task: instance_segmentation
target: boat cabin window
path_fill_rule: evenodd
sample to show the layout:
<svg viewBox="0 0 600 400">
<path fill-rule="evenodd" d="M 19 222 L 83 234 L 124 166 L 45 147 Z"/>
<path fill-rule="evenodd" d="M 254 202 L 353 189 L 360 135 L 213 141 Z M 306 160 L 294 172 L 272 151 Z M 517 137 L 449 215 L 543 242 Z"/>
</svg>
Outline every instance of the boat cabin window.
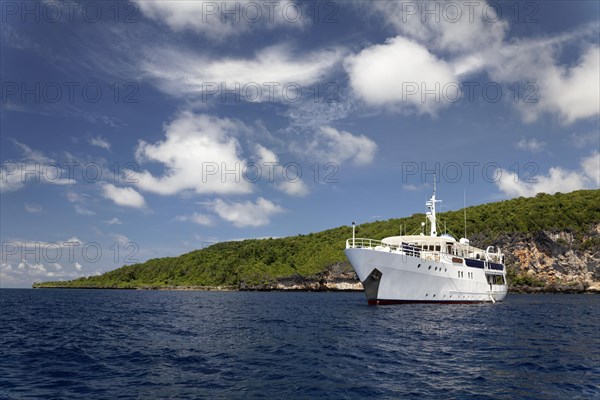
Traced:
<svg viewBox="0 0 600 400">
<path fill-rule="evenodd" d="M 442 246 L 439 245 L 435 246 L 435 251 L 437 251 L 437 252 L 441 251 L 441 247 Z"/>
</svg>

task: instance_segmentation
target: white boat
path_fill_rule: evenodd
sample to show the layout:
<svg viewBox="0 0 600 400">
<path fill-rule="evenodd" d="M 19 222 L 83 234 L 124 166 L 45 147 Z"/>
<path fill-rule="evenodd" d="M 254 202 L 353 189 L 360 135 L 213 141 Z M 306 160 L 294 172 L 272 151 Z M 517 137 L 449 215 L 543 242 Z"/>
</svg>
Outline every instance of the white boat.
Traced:
<svg viewBox="0 0 600 400">
<path fill-rule="evenodd" d="M 436 219 L 436 198 L 434 181 L 434 189 L 432 197 L 426 203 L 428 210 L 426 215 L 430 223 L 430 233 L 428 237 L 422 231 L 420 235 L 393 236 L 378 240 L 355 237 L 355 226 L 353 222 L 353 237 L 346 241 L 345 254 L 362 283 L 369 304 L 420 303 L 473 303 L 502 301 L 507 294 L 506 273 L 503 254 L 500 249 L 489 245 L 485 250 L 470 245 L 469 240 L 465 238 L 458 240 L 447 234 L 438 235 Z"/>
</svg>

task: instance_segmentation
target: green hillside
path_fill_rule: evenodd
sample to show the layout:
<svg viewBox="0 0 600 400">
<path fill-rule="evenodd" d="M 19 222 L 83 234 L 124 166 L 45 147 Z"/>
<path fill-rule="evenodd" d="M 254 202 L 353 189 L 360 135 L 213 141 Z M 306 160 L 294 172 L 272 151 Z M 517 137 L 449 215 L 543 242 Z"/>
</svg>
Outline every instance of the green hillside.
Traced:
<svg viewBox="0 0 600 400">
<path fill-rule="evenodd" d="M 52 287 L 125 288 L 179 286 L 238 286 L 242 284 L 254 285 L 272 282 L 278 278 L 298 275 L 306 277 L 321 272 L 331 265 L 346 262 L 344 254 L 345 240 L 351 236 L 351 227 L 345 226 L 316 233 L 276 239 L 249 240 L 220 243 L 176 257 L 153 259 L 143 263 L 125 266 L 102 275 L 65 282 L 45 282 L 34 286 Z M 467 221 L 469 236 L 476 245 L 490 244 L 501 235 L 516 233 L 529 233 L 544 230 L 567 229 L 579 236 L 600 220 L 600 190 L 588 190 L 556 195 L 539 194 L 533 198 L 521 198 L 469 207 L 467 211 Z M 419 232 L 421 223 L 425 219 L 424 214 L 415 214 L 409 217 L 362 224 L 357 229 L 357 236 L 378 239 L 399 234 L 402 225 L 407 234 Z M 445 221 L 448 232 L 460 235 L 463 231 L 463 210 L 438 213 L 442 231 Z M 580 238 L 582 246 L 591 245 Z"/>
</svg>

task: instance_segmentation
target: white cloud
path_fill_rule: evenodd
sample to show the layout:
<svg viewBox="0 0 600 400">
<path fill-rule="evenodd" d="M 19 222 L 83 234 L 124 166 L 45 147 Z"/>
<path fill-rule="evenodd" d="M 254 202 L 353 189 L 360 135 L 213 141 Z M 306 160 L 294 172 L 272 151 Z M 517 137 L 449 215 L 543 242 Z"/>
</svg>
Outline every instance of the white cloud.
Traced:
<svg viewBox="0 0 600 400">
<path fill-rule="evenodd" d="M 278 101 L 292 103 L 300 97 L 296 91 L 298 87 L 304 90 L 302 95 L 307 96 L 306 92 L 310 92 L 309 86 L 323 80 L 342 57 L 338 49 L 326 50 L 300 55 L 293 54 L 286 46 L 275 46 L 261 50 L 252 58 L 233 58 L 215 59 L 184 51 L 169 48 L 155 49 L 144 58 L 141 67 L 147 77 L 155 81 L 159 89 L 176 97 L 191 96 L 202 98 L 202 104 L 212 100 L 219 101 L 232 101 L 269 102 Z M 227 95 L 227 90 L 237 93 L 237 99 L 231 94 Z"/>
<path fill-rule="evenodd" d="M 81 264 L 80 264 L 77 262 L 76 261 L 74 266 L 76 270 L 80 272 L 82 271 L 82 267 Z"/>
<path fill-rule="evenodd" d="M 286 180 L 279 182 L 275 185 L 276 189 L 290 196 L 297 197 L 303 197 L 309 194 L 309 190 L 308 186 L 300 179 L 295 180 Z"/>
<path fill-rule="evenodd" d="M 437 51 L 449 51 L 455 53 L 471 53 L 475 50 L 493 47 L 503 40 L 509 24 L 505 20 L 497 18 L 494 8 L 489 6 L 485 1 L 467 4 L 463 2 L 442 1 L 430 2 L 376 1 L 364 6 L 370 11 L 379 14 L 386 22 L 394 27 L 398 33 L 411 38 Z"/>
<path fill-rule="evenodd" d="M 428 186 L 427 184 L 416 185 L 414 184 L 403 184 L 402 187 L 404 190 L 411 191 L 419 191 L 429 187 Z"/>
<path fill-rule="evenodd" d="M 600 147 L 600 132 L 596 131 L 590 131 L 583 133 L 574 133 L 569 137 L 568 142 L 573 146 L 577 148 L 585 148 L 589 146 Z"/>
<path fill-rule="evenodd" d="M 50 263 L 46 264 L 39 262 L 31 262 L 27 260 L 22 260 L 14 263 L 8 262 L 2 262 L 0 265 L 0 286 L 30 286 L 32 281 L 58 280 L 73 279 L 80 277 L 81 267 L 77 262 L 75 265 L 75 270 L 68 271 L 60 263 Z"/>
<path fill-rule="evenodd" d="M 95 212 L 90 210 L 85 207 L 87 200 L 88 195 L 83 194 L 79 194 L 72 191 L 68 191 L 66 195 L 68 201 L 74 204 L 74 208 L 76 213 L 82 215 L 95 215 Z"/>
<path fill-rule="evenodd" d="M 118 225 L 122 224 L 122 221 L 118 218 L 115 217 L 105 222 L 108 225 Z"/>
<path fill-rule="evenodd" d="M 600 185 L 600 152 L 595 152 L 581 161 L 581 165 L 584 172 L 591 181 L 595 183 L 597 189 Z"/>
<path fill-rule="evenodd" d="M 266 164 L 264 165 L 275 164 L 279 162 L 278 158 L 274 152 L 259 144 L 256 144 L 255 149 L 260 164 Z"/>
<path fill-rule="evenodd" d="M 136 157 L 140 163 L 149 162 L 157 162 L 164 165 L 165 171 L 162 176 L 155 176 L 145 170 L 135 175 L 140 189 L 165 195 L 170 195 L 189 190 L 202 194 L 214 193 L 223 194 L 251 193 L 251 186 L 242 176 L 242 169 L 246 162 L 241 156 L 241 146 L 234 136 L 247 129 L 243 124 L 229 119 L 221 119 L 206 115 L 197 115 L 187 111 L 182 113 L 165 128 L 165 139 L 152 144 L 140 140 L 136 152 Z M 237 172 L 227 174 L 225 170 Z"/>
<path fill-rule="evenodd" d="M 600 153 L 597 152 L 581 160 L 581 165 L 582 169 L 579 171 L 570 171 L 560 167 L 554 167 L 550 168 L 547 175 L 538 175 L 530 178 L 529 181 L 524 181 L 513 172 L 503 170 L 499 170 L 499 180 L 495 183 L 501 191 L 506 195 L 510 197 L 531 197 L 541 192 L 551 194 L 558 192 L 565 193 L 582 189 L 598 188 L 600 184 Z"/>
<path fill-rule="evenodd" d="M 75 180 L 64 178 L 68 173 L 60 165 L 40 151 L 35 150 L 24 144 L 14 139 L 10 139 L 21 151 L 23 155 L 22 160 L 8 160 L 3 162 L 0 168 L 0 193 L 13 192 L 22 189 L 26 182 L 30 182 L 61 185 L 67 185 L 75 183 Z"/>
<path fill-rule="evenodd" d="M 259 144 L 255 145 L 255 152 L 258 158 L 260 164 L 265 170 L 265 179 L 274 184 L 274 188 L 290 196 L 297 197 L 305 197 L 309 192 L 308 186 L 304 183 L 300 177 L 296 175 L 292 176 L 286 176 L 285 166 L 280 164 L 279 159 L 276 154 L 272 151 Z M 291 166 L 290 168 L 289 174 L 295 172 Z"/>
<path fill-rule="evenodd" d="M 320 163 L 324 164 L 328 162 L 332 162 L 340 164 L 349 161 L 356 165 L 365 165 L 369 164 L 373 161 L 377 148 L 377 144 L 369 138 L 363 135 L 355 135 L 346 131 L 340 131 L 331 127 L 326 126 L 319 129 L 312 140 L 307 145 L 295 145 L 294 151 L 300 154 L 311 157 Z"/>
<path fill-rule="evenodd" d="M 434 114 L 440 107 L 449 104 L 449 100 L 453 100 L 456 96 L 459 81 L 449 64 L 428 51 L 426 47 L 408 39 L 399 36 L 387 40 L 385 44 L 375 45 L 364 49 L 359 53 L 346 58 L 345 67 L 350 79 L 350 84 L 355 94 L 369 105 L 373 106 L 392 105 L 402 108 L 415 109 L 420 112 Z"/>
<path fill-rule="evenodd" d="M 294 3 L 290 1 L 282 1 L 266 3 L 249 0 L 238 0 L 234 2 L 217 2 L 210 0 L 178 1 L 142 1 L 138 3 L 142 12 L 149 17 L 166 24 L 174 31 L 190 30 L 204 35 L 214 40 L 222 40 L 228 37 L 242 34 L 257 27 L 280 26 L 302 27 L 304 24 L 302 19 L 296 17 Z"/>
<path fill-rule="evenodd" d="M 207 226 L 211 226 L 214 225 L 214 221 L 212 219 L 209 215 L 201 214 L 195 212 L 191 215 L 177 216 L 175 219 L 180 222 L 184 222 L 188 221 L 193 222 L 199 225 Z"/>
<path fill-rule="evenodd" d="M 507 86 L 505 98 L 517 96 L 515 107 L 525 122 L 533 122 L 545 114 L 555 115 L 561 123 L 566 124 L 600 115 L 600 49 L 597 44 L 599 24 L 582 25 L 576 31 L 532 38 L 507 40 L 508 20 L 505 16 L 494 23 L 494 8 L 486 2 L 471 3 L 475 14 L 470 14 L 468 5 L 455 2 L 438 2 L 433 3 L 401 2 L 375 2 L 368 5 L 368 11 L 373 12 L 396 29 L 399 36 L 383 44 L 369 47 L 357 55 L 350 57 L 346 68 L 357 95 L 369 104 L 380 105 L 397 105 L 401 96 L 400 83 L 409 81 L 434 83 L 420 77 L 432 76 L 443 85 L 450 80 L 457 83 L 464 82 L 469 75 L 484 71 L 496 83 Z M 564 65 L 564 53 L 572 51 L 580 56 L 575 65 Z M 417 110 L 432 113 L 436 110 L 429 100 L 422 105 L 412 102 Z M 442 97 L 441 105 L 450 103 L 454 93 Z M 415 42 L 412 48 L 399 45 L 409 39 Z M 463 14 L 455 21 L 457 5 Z M 435 7 L 437 11 L 432 13 L 426 11 Z M 387 61 L 390 66 L 381 66 Z M 420 95 L 413 98 L 421 101 Z M 388 80 L 392 86 L 386 87 Z"/>
<path fill-rule="evenodd" d="M 283 208 L 266 199 L 260 197 L 254 204 L 250 201 L 242 202 L 227 202 L 220 199 L 215 200 L 212 205 L 213 211 L 221 218 L 232 223 L 237 227 L 254 227 L 263 226 L 269 224 L 271 216 L 284 212 Z"/>
<path fill-rule="evenodd" d="M 35 204 L 25 203 L 25 205 L 24 206 L 26 211 L 30 213 L 39 213 L 43 211 L 43 209 L 41 205 Z"/>
<path fill-rule="evenodd" d="M 559 66 L 552 68 L 548 67 L 543 76 L 543 82 L 540 86 L 540 97 L 539 112 L 559 112 L 565 123 L 571 123 L 579 119 L 592 117 L 600 115 L 600 47 L 592 47 L 585 52 L 578 64 L 570 68 Z"/>
<path fill-rule="evenodd" d="M 104 183 L 102 186 L 102 193 L 104 197 L 111 200 L 118 205 L 130 207 L 139 208 L 145 207 L 145 201 L 142 195 L 141 195 L 134 189 L 129 187 L 125 187 L 121 188 L 109 183 Z"/>
<path fill-rule="evenodd" d="M 523 138 L 516 143 L 516 147 L 521 150 L 529 151 L 534 153 L 538 153 L 545 149 L 545 145 L 546 147 L 546 142 L 540 141 L 534 138 L 528 139 Z"/>
<path fill-rule="evenodd" d="M 109 235 L 121 245 L 126 245 L 129 243 L 131 243 L 131 240 L 126 236 L 122 234 L 117 233 L 113 233 Z"/>
<path fill-rule="evenodd" d="M 105 139 L 100 136 L 96 136 L 98 137 L 91 138 L 89 139 L 89 143 L 94 146 L 95 146 L 108 150 L 110 150 L 110 143 Z"/>
<path fill-rule="evenodd" d="M 76 213 L 82 215 L 93 215 L 97 214 L 95 212 L 88 209 L 79 204 L 75 204 L 74 207 Z"/>
<path fill-rule="evenodd" d="M 12 192 L 16 191 L 20 189 L 24 186 L 25 182 L 21 175 L 21 170 L 20 166 L 16 163 L 13 164 L 9 162 L 3 163 L 0 169 L 0 193 Z"/>
<path fill-rule="evenodd" d="M 55 161 L 48 157 L 41 152 L 33 149 L 25 144 L 18 141 L 14 139 L 10 139 L 16 146 L 20 148 L 23 153 L 24 159 L 28 161 L 33 161 L 39 163 L 46 164 L 51 164 Z"/>
</svg>

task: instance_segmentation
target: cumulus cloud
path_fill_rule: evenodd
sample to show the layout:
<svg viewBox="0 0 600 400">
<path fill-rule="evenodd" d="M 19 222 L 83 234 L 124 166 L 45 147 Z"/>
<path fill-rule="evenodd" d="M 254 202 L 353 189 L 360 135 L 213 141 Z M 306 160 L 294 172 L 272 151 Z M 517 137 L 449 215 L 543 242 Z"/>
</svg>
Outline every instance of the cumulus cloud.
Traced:
<svg viewBox="0 0 600 400">
<path fill-rule="evenodd" d="M 256 202 L 247 201 L 245 202 L 228 202 L 221 199 L 215 200 L 212 204 L 212 210 L 222 219 L 232 223 L 235 227 L 257 227 L 266 225 L 270 223 L 270 217 L 285 211 L 282 207 L 266 199 L 259 197 Z"/>
<path fill-rule="evenodd" d="M 274 152 L 259 144 L 255 145 L 255 146 L 255 153 L 259 160 L 259 164 L 267 170 L 265 179 L 274 184 L 275 189 L 280 191 L 290 196 L 297 197 L 305 197 L 309 192 L 309 188 L 296 173 L 292 176 L 293 173 L 299 172 L 290 166 L 288 171 L 280 162 L 278 157 Z M 285 175 L 289 173 L 291 175 Z"/>
<path fill-rule="evenodd" d="M 591 181 L 595 183 L 597 189 L 600 185 L 600 152 L 595 152 L 581 161 L 581 165 L 585 174 Z"/>
<path fill-rule="evenodd" d="M 333 162 L 340 164 L 349 161 L 356 165 L 365 165 L 369 164 L 373 161 L 377 148 L 377 144 L 372 140 L 364 135 L 356 135 L 346 131 L 341 131 L 331 127 L 326 126 L 319 129 L 312 140 L 307 145 L 297 146 L 294 150 L 298 153 L 304 154 L 317 159 L 321 163 Z"/>
<path fill-rule="evenodd" d="M 600 115 L 600 47 L 590 47 L 582 56 L 579 62 L 572 67 L 558 66 L 547 67 L 542 76 L 543 81 L 540 87 L 540 102 L 537 109 L 529 115 L 529 119 L 536 119 L 541 112 L 559 112 L 565 124 L 571 123 L 579 119 L 592 117 Z"/>
<path fill-rule="evenodd" d="M 600 153 L 596 152 L 591 155 L 581 160 L 581 170 L 577 171 L 568 170 L 560 167 L 554 167 L 550 168 L 547 175 L 540 175 L 533 177 L 528 181 L 524 181 L 513 172 L 503 170 L 499 170 L 498 175 L 500 177 L 496 184 L 501 191 L 506 195 L 510 197 L 531 197 L 541 192 L 551 194 L 558 192 L 564 193 L 582 189 L 598 188 L 600 184 Z"/>
<path fill-rule="evenodd" d="M 237 194 L 252 192 L 251 184 L 242 178 L 242 167 L 246 164 L 241 154 L 242 150 L 239 142 L 235 136 L 248 128 L 238 122 L 228 119 L 221 119 L 207 115 L 197 115 L 187 111 L 182 113 L 165 128 L 165 139 L 154 143 L 140 141 L 136 150 L 136 157 L 139 163 L 158 163 L 164 166 L 164 174 L 157 176 L 146 170 L 136 173 L 137 185 L 142 190 L 169 196 L 184 191 L 192 191 L 199 194 Z M 225 170 L 234 172 L 227 174 Z"/>
<path fill-rule="evenodd" d="M 442 93 L 440 104 L 423 97 L 425 93 L 422 87 L 417 96 L 402 101 L 401 83 L 408 81 L 427 83 L 426 88 L 431 91 L 431 80 L 425 78 L 432 76 L 444 86 L 444 82 L 465 83 L 468 77 L 477 73 L 486 73 L 493 82 L 510 87 L 507 91 L 518 91 L 515 107 L 525 122 L 533 122 L 545 114 L 554 114 L 562 124 L 570 124 L 578 120 L 600 116 L 600 49 L 597 44 L 599 24 L 584 25 L 572 32 L 522 39 L 507 40 L 508 22 L 504 19 L 498 19 L 492 6 L 485 1 L 473 3 L 474 13 L 469 12 L 469 6 L 455 2 L 438 2 L 432 3 L 398 2 L 375 2 L 367 8 L 393 27 L 399 36 L 387 40 L 385 44 L 373 45 L 348 58 L 346 65 L 351 84 L 358 97 L 373 105 L 411 105 L 421 112 L 434 113 L 437 107 L 453 103 L 454 93 Z M 565 51 L 571 51 L 580 57 L 575 64 L 565 64 Z M 380 65 L 385 62 L 392 63 L 393 68 Z M 389 77 L 390 86 L 386 87 L 384 77 Z M 462 15 L 456 15 L 457 7 L 462 11 Z M 434 8 L 433 14 L 426 12 Z M 383 71 L 383 77 L 376 76 Z"/>
<path fill-rule="evenodd" d="M 410 37 L 425 45 L 437 51 L 450 51 L 456 53 L 471 53 L 475 50 L 479 50 L 496 46 L 504 39 L 508 27 L 508 23 L 499 18 L 493 7 L 489 7 L 488 3 L 484 1 L 470 4 L 470 6 L 462 2 L 438 1 L 429 3 L 385 1 L 381 2 L 368 3 L 368 10 L 379 15 L 399 33 L 405 36 Z"/>
<path fill-rule="evenodd" d="M 104 183 L 102 186 L 102 195 L 106 198 L 112 200 L 115 204 L 128 207 L 139 208 L 145 207 L 146 204 L 143 196 L 134 189 L 129 187 L 118 187 L 112 184 L 108 183 Z"/>
<path fill-rule="evenodd" d="M 456 97 L 458 80 L 449 64 L 428 51 L 427 48 L 411 40 L 399 36 L 387 40 L 386 43 L 365 48 L 361 52 L 346 59 L 345 67 L 350 79 L 350 85 L 357 96 L 371 106 L 393 105 L 406 108 L 413 108 L 420 112 L 433 114 L 442 106 L 449 104 L 446 99 Z"/>
<path fill-rule="evenodd" d="M 110 143 L 105 139 L 100 136 L 98 136 L 89 139 L 89 143 L 94 146 L 102 148 L 108 150 L 110 150 Z"/>
<path fill-rule="evenodd" d="M 278 158 L 276 154 L 274 152 L 259 144 L 255 144 L 255 151 L 258 158 L 260 162 L 260 164 L 265 164 L 265 165 L 278 163 Z"/>
<path fill-rule="evenodd" d="M 122 224 L 122 222 L 118 217 L 117 219 L 116 217 L 106 221 L 105 223 L 108 225 L 118 225 Z"/>
</svg>

